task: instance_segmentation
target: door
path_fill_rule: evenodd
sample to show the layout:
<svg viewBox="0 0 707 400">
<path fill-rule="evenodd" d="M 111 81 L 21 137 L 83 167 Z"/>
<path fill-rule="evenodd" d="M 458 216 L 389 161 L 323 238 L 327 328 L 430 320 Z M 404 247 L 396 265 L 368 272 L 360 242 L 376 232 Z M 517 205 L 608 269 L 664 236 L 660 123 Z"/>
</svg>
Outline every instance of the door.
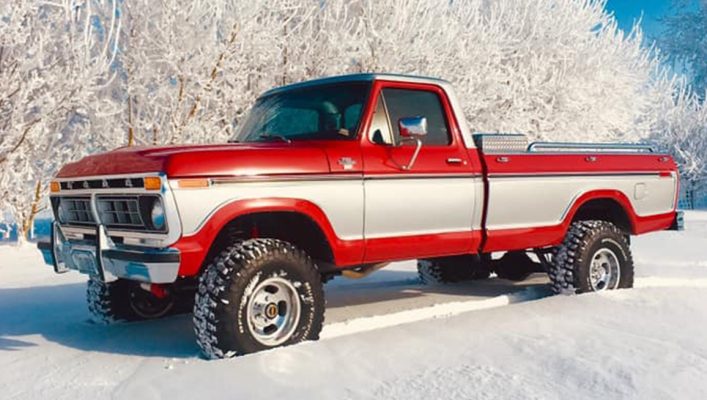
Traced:
<svg viewBox="0 0 707 400">
<path fill-rule="evenodd" d="M 439 86 L 379 81 L 374 85 L 373 94 L 375 107 L 368 123 L 367 134 L 363 139 L 365 209 L 364 232 L 366 245 L 365 262 L 473 253 L 479 244 L 480 232 L 472 230 L 472 217 L 474 210 L 475 189 L 474 180 L 481 178 L 475 175 L 444 91 Z M 399 120 L 411 117 L 424 117 L 427 122 L 427 133 L 423 138 L 416 158 L 417 141 L 400 136 Z"/>
</svg>

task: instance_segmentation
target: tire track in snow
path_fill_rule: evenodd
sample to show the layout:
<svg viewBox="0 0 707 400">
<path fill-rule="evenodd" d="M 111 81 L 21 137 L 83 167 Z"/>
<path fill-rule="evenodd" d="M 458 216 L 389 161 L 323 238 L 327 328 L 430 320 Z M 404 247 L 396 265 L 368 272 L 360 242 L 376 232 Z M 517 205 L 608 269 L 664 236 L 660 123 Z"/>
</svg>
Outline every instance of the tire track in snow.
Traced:
<svg viewBox="0 0 707 400">
<path fill-rule="evenodd" d="M 329 339 L 422 321 L 438 318 L 444 318 L 470 312 L 502 307 L 517 303 L 541 299 L 552 294 L 549 288 L 539 287 L 532 287 L 510 294 L 498 296 L 484 300 L 476 300 L 442 303 L 420 308 L 411 309 L 388 314 L 357 318 L 325 325 L 320 335 L 321 340 Z M 707 278 L 647 277 L 635 278 L 634 288 L 707 288 Z"/>
<path fill-rule="evenodd" d="M 644 277 L 636 278 L 634 282 L 634 287 L 637 288 L 707 288 L 707 278 L 690 278 L 668 277 L 659 277 L 653 276 L 651 277 Z"/>
<path fill-rule="evenodd" d="M 551 293 L 549 288 L 539 287 L 532 287 L 511 294 L 498 296 L 484 300 L 461 301 L 444 303 L 382 315 L 357 318 L 325 325 L 320 335 L 321 340 L 328 339 L 406 324 L 430 319 L 451 317 L 464 313 L 501 307 L 516 303 L 534 300 L 549 296 Z"/>
</svg>

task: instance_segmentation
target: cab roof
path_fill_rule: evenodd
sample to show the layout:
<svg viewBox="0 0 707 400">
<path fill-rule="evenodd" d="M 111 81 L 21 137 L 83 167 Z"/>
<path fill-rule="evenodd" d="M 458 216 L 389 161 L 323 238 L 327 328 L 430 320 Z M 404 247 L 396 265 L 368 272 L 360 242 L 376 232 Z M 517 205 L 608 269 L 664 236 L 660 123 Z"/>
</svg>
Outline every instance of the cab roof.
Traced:
<svg viewBox="0 0 707 400">
<path fill-rule="evenodd" d="M 401 81 L 403 82 L 422 83 L 434 84 L 443 86 L 449 84 L 449 82 L 438 78 L 412 75 L 383 73 L 358 73 L 328 77 L 309 80 L 274 88 L 265 92 L 260 96 L 262 97 L 295 89 L 310 87 L 321 85 L 342 83 L 361 82 L 372 82 L 376 80 Z"/>
</svg>

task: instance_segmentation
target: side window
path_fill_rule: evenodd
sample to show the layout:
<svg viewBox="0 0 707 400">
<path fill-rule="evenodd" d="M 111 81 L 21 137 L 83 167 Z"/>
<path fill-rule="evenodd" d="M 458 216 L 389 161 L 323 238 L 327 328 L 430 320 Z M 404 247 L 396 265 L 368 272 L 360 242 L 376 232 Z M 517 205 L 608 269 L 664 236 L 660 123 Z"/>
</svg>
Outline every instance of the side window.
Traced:
<svg viewBox="0 0 707 400">
<path fill-rule="evenodd" d="M 420 116 L 427 118 L 428 130 L 427 134 L 422 140 L 423 144 L 430 145 L 447 145 L 451 143 L 451 138 L 448 126 L 442 105 L 439 96 L 435 93 L 429 91 L 385 88 L 382 92 L 385 98 L 385 104 L 387 108 L 396 142 L 400 143 L 400 139 L 398 121 L 402 118 Z"/>
<path fill-rule="evenodd" d="M 393 143 L 389 124 L 382 95 L 379 95 L 376 108 L 372 117 L 369 133 L 369 138 L 372 143 L 383 145 L 392 145 Z"/>
</svg>

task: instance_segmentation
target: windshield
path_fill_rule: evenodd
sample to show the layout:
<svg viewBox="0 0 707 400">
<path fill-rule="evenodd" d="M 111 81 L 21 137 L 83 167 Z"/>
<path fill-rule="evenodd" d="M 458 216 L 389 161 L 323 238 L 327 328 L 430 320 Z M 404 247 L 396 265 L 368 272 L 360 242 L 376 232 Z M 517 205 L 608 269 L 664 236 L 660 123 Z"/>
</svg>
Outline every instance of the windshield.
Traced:
<svg viewBox="0 0 707 400">
<path fill-rule="evenodd" d="M 312 140 L 350 140 L 355 139 L 362 112 L 370 86 L 367 82 L 351 83 L 309 87 L 284 91 L 258 99 L 244 122 L 232 141 L 244 142 Z"/>
</svg>

